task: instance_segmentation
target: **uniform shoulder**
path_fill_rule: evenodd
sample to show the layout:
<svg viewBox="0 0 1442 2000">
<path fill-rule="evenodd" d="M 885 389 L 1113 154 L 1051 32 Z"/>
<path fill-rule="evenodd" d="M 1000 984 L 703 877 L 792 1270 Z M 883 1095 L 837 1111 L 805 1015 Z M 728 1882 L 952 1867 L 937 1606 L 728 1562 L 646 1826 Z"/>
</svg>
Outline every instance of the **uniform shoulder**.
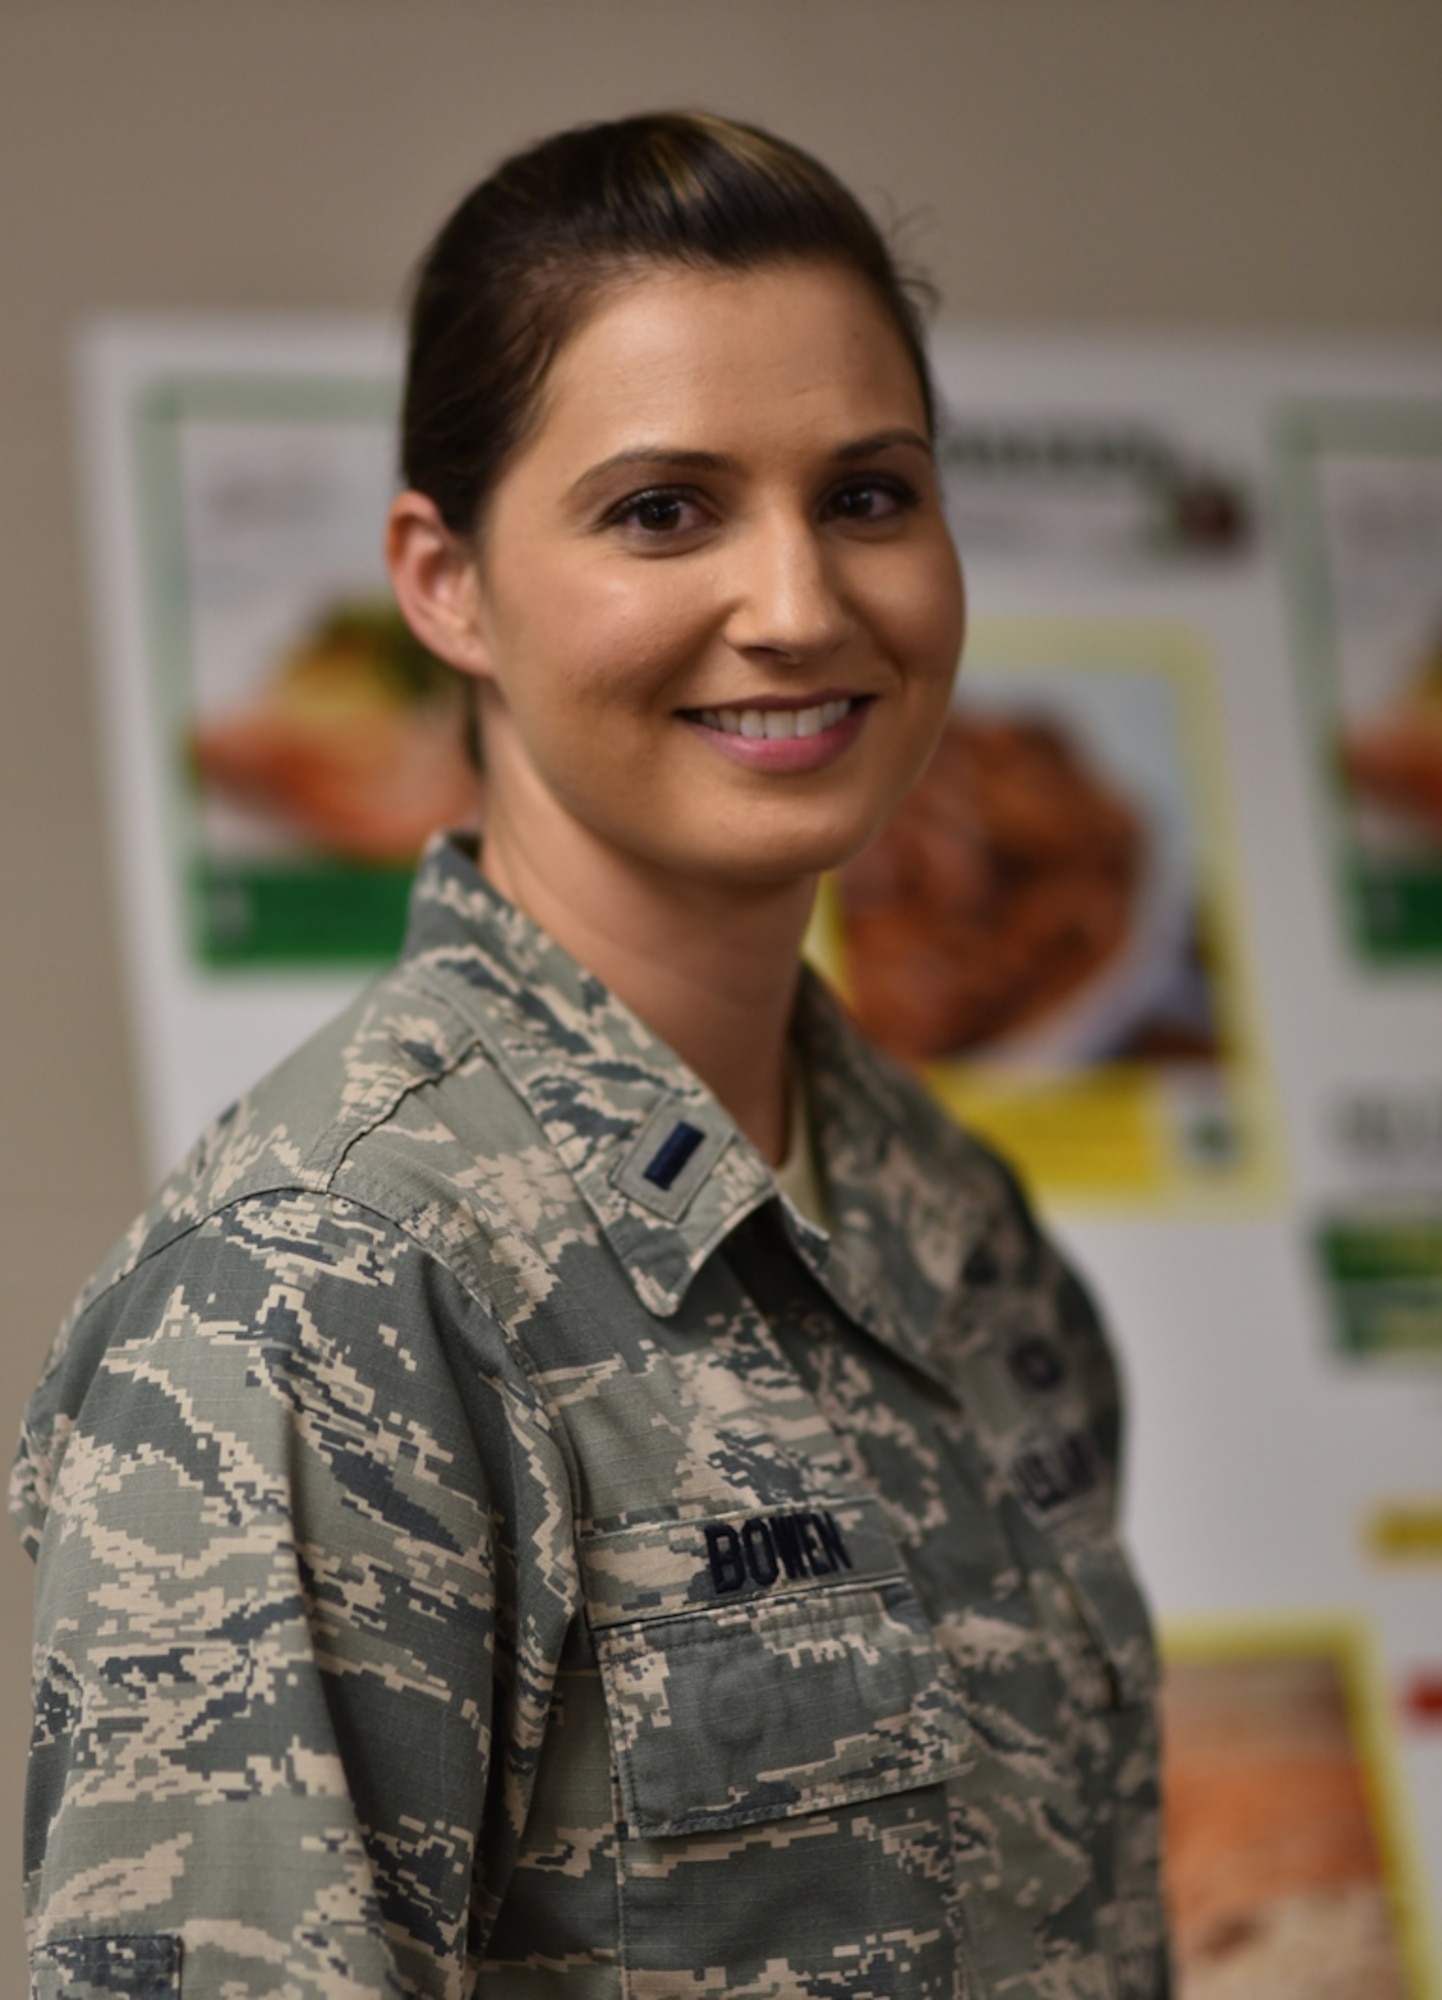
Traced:
<svg viewBox="0 0 1442 2000">
<path fill-rule="evenodd" d="M 361 1472 L 372 1455 L 372 1438 L 385 1439 L 434 1434 L 436 1462 L 456 1465 L 465 1454 L 465 1409 L 496 1398 L 546 1427 L 522 1345 L 494 1312 L 489 1296 L 396 1219 L 330 1189 L 284 1187 L 246 1191 L 213 1206 L 192 1225 L 152 1240 L 107 1282 L 87 1286 L 63 1326 L 27 1406 L 10 1488 L 10 1510 L 32 1552 L 38 1546 L 60 1462 L 78 1425 L 135 1423 L 141 1436 L 164 1400 L 166 1433 L 183 1451 L 205 1453 L 207 1438 L 220 1436 L 227 1396 L 242 1429 L 258 1416 L 254 1392 L 265 1385 L 302 1425 L 313 1420 L 330 1437 L 352 1436 Z"/>
<path fill-rule="evenodd" d="M 438 982 L 403 964 L 373 982 L 341 1012 L 211 1122 L 99 1267 L 76 1304 L 79 1311 L 144 1259 L 219 1211 L 251 1196 L 288 1190 L 321 1193 L 332 1187 L 348 1153 L 397 1116 L 416 1091 L 441 1083 L 477 1049 L 476 1028 Z"/>
</svg>

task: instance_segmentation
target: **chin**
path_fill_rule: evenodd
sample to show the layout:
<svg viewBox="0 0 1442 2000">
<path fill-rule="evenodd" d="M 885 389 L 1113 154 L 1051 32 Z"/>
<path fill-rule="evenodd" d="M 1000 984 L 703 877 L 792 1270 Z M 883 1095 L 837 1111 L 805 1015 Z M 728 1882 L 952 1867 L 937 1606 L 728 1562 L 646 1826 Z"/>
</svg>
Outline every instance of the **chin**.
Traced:
<svg viewBox="0 0 1442 2000">
<path fill-rule="evenodd" d="M 607 845 L 675 878 L 711 889 L 776 889 L 803 879 L 813 880 L 853 859 L 882 830 L 895 804 L 890 785 L 878 802 L 879 786 L 854 783 L 832 789 L 832 797 L 784 801 L 678 799 L 673 792 L 657 803 L 652 826 L 637 825 L 633 818 L 603 827 Z"/>
<path fill-rule="evenodd" d="M 751 838 L 683 869 L 698 880 L 709 880 L 718 885 L 729 883 L 738 888 L 775 889 L 803 880 L 811 880 L 844 864 L 873 839 L 883 823 L 879 822 L 843 836 L 778 837 L 771 841 L 758 841 L 753 831 Z"/>
</svg>

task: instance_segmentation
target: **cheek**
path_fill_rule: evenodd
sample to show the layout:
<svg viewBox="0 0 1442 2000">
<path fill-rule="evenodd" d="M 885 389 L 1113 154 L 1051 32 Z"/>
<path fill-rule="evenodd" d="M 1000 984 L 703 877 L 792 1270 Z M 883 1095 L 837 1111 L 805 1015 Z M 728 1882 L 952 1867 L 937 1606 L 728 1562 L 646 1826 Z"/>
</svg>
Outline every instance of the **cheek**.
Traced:
<svg viewBox="0 0 1442 2000">
<path fill-rule="evenodd" d="M 705 591 L 698 589 L 695 574 L 682 575 L 682 564 L 656 561 L 641 576 L 573 578 L 553 593 L 545 610 L 546 648 L 558 692 L 580 710 L 644 708 L 698 657 L 709 627 Z"/>
<path fill-rule="evenodd" d="M 965 626 L 965 604 L 960 569 L 955 559 L 940 555 L 893 578 L 876 613 L 890 645 L 918 681 L 949 686 L 957 665 Z"/>
</svg>

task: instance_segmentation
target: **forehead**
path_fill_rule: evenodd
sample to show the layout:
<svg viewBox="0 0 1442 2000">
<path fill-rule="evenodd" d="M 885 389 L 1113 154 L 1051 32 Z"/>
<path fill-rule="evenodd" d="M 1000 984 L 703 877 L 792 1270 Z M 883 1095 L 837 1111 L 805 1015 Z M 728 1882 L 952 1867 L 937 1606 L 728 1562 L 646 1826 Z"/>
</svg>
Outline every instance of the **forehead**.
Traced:
<svg viewBox="0 0 1442 2000">
<path fill-rule="evenodd" d="M 720 449 L 729 442 L 825 438 L 831 444 L 896 424 L 926 430 L 924 399 L 914 365 L 898 330 L 864 279 L 840 266 L 797 263 L 769 266 L 740 273 L 654 269 L 609 286 L 557 357 L 547 380 L 536 427 L 525 456 L 625 450 L 642 441 Z"/>
</svg>

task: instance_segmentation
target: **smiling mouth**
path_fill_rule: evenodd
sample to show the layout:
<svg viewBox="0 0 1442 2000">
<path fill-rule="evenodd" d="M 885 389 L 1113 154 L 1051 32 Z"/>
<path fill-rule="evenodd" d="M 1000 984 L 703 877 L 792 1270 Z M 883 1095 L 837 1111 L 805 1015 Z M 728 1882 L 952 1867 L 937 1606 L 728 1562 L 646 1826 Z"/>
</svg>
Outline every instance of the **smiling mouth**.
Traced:
<svg viewBox="0 0 1442 2000">
<path fill-rule="evenodd" d="M 814 737 L 839 723 L 860 706 L 864 697 L 833 699 L 802 707 L 720 707 L 682 711 L 691 719 L 703 726 L 725 734 L 755 739 L 779 740 Z"/>
</svg>

